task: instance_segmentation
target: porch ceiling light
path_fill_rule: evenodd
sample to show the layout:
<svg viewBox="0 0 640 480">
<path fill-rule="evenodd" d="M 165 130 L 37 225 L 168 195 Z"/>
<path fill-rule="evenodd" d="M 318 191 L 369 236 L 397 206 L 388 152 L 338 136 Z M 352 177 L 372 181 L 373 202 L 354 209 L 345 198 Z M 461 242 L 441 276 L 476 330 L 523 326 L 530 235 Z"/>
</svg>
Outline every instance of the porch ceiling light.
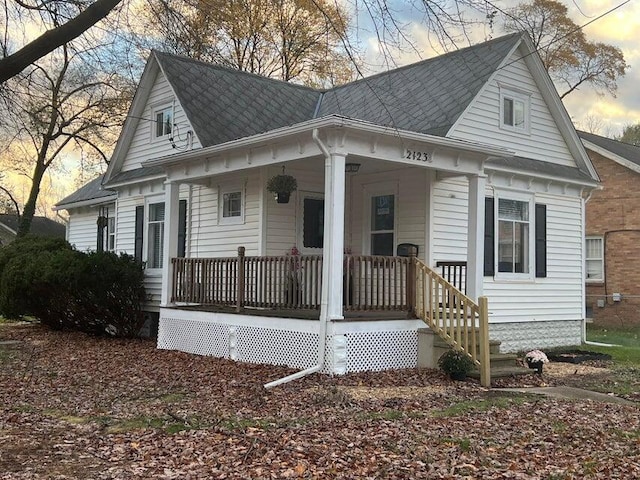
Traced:
<svg viewBox="0 0 640 480">
<path fill-rule="evenodd" d="M 345 172 L 348 173 L 357 173 L 359 170 L 361 164 L 359 163 L 346 163 L 345 166 Z"/>
</svg>

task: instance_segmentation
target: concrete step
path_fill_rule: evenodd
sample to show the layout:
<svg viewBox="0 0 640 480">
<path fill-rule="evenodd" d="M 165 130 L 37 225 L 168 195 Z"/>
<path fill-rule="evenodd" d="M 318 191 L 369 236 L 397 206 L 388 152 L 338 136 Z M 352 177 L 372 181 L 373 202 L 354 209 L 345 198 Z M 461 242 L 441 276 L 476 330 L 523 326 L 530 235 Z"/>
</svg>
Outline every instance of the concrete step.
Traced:
<svg viewBox="0 0 640 480">
<path fill-rule="evenodd" d="M 492 353 L 490 356 L 490 362 L 492 370 L 495 368 L 510 367 L 516 366 L 520 366 L 517 362 L 517 355 L 508 353 Z"/>
<path fill-rule="evenodd" d="M 530 369 L 520 366 L 504 367 L 494 368 L 492 365 L 491 372 L 491 379 L 500 378 L 504 378 L 508 377 L 525 375 L 533 373 L 534 371 Z M 480 372 L 476 370 L 469 373 L 468 377 L 479 379 L 480 377 Z"/>
</svg>

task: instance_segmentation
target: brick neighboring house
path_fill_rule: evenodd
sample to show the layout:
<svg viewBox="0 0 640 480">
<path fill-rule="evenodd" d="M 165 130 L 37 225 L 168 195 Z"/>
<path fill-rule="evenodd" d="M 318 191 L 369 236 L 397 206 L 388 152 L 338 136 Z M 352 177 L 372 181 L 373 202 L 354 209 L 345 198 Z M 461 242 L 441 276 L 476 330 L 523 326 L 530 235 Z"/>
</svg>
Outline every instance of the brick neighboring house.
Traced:
<svg viewBox="0 0 640 480">
<path fill-rule="evenodd" d="M 32 222 L 31 229 L 31 233 L 35 235 L 63 238 L 64 240 L 66 233 L 66 229 L 65 225 L 45 217 L 34 216 Z M 5 245 L 13 241 L 16 237 L 16 233 L 18 226 L 18 217 L 13 214 L 0 214 L 0 246 Z"/>
<path fill-rule="evenodd" d="M 614 324 L 619 325 L 640 324 L 640 147 L 585 132 L 578 132 L 601 180 L 602 189 L 593 192 L 586 206 L 586 294 L 587 314 L 600 324 Z"/>
</svg>

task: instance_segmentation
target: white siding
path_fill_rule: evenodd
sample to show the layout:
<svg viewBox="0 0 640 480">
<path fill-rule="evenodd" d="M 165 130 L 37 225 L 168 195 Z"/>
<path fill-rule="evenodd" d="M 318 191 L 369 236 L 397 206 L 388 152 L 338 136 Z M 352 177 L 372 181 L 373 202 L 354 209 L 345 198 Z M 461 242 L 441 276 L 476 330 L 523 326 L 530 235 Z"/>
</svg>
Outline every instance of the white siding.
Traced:
<svg viewBox="0 0 640 480">
<path fill-rule="evenodd" d="M 73 209 L 69 211 L 69 223 L 67 229 L 67 241 L 79 251 L 95 251 L 97 244 L 97 229 L 98 207 L 87 207 L 85 208 Z"/>
<path fill-rule="evenodd" d="M 515 282 L 499 281 L 486 277 L 484 290 L 490 301 L 491 318 L 493 322 L 560 320 L 580 319 L 582 315 L 582 286 L 583 280 L 582 255 L 581 200 L 577 198 L 537 194 L 535 198 L 536 203 L 547 204 L 547 278 L 536 278 L 534 282 Z"/>
<path fill-rule="evenodd" d="M 581 198 L 535 193 L 535 203 L 547 204 L 547 277 L 529 281 L 497 280 L 491 277 L 484 277 L 484 294 L 489 298 L 490 322 L 552 321 L 581 319 L 582 313 L 582 259 Z M 433 198 L 432 250 L 434 263 L 439 260 L 466 261 L 467 243 L 467 181 L 460 179 L 435 182 Z"/>
<path fill-rule="evenodd" d="M 177 150 L 173 148 L 167 138 L 158 140 L 153 138 L 153 130 L 155 126 L 154 119 L 152 119 L 153 109 L 165 104 L 174 104 L 174 122 L 177 126 L 174 130 L 174 138 L 177 146 L 182 148 L 186 146 L 187 132 L 193 129 L 182 108 L 175 96 L 163 73 L 159 72 L 150 93 L 144 110 L 137 124 L 134 135 L 122 166 L 121 171 L 127 171 L 141 167 L 141 162 L 146 160 L 176 153 Z M 194 150 L 201 147 L 198 141 L 194 139 L 193 146 Z"/>
<path fill-rule="evenodd" d="M 506 63 L 506 67 L 498 71 L 492 82 L 485 88 L 459 120 L 448 136 L 455 138 L 484 143 L 490 143 L 495 146 L 504 147 L 516 152 L 517 155 L 563 165 L 576 166 L 567 146 L 524 60 L 523 53 L 518 50 Z M 500 85 L 529 93 L 531 94 L 530 121 L 530 133 L 523 133 L 510 131 L 500 128 Z"/>
<path fill-rule="evenodd" d="M 346 175 L 345 235 L 344 245 L 352 250 L 353 254 L 361 254 L 365 248 L 364 228 L 366 228 L 365 215 L 370 215 L 368 203 L 365 207 L 365 190 L 374 192 L 379 186 L 391 188 L 396 194 L 396 215 L 397 233 L 395 243 L 413 243 L 419 246 L 420 257 L 424 257 L 425 249 L 427 194 L 425 170 L 407 168 L 391 173 Z M 301 197 L 305 192 L 316 193 L 324 193 L 324 177 L 322 173 L 307 171 L 295 171 L 294 175 L 298 182 L 298 191 L 292 194 L 289 204 L 278 204 L 270 194 L 266 195 L 267 217 L 267 255 L 282 255 L 288 252 L 294 245 L 301 249 L 301 235 L 300 228 L 302 212 Z"/>
<path fill-rule="evenodd" d="M 191 220 L 191 230 L 187 232 L 187 236 L 189 244 L 189 257 L 217 257 L 236 256 L 238 247 L 243 245 L 246 249 L 246 255 L 257 255 L 260 235 L 259 229 L 260 203 L 261 188 L 259 171 L 255 170 L 242 176 L 215 177 L 210 180 L 211 187 L 194 186 L 192 191 Z M 244 187 L 244 222 L 240 224 L 222 225 L 218 223 L 219 205 L 219 187 L 228 185 Z"/>
<path fill-rule="evenodd" d="M 435 181 L 432 190 L 432 250 L 433 266 L 438 261 L 467 261 L 467 227 L 468 205 L 468 181 L 465 177 L 441 181 Z"/>
</svg>

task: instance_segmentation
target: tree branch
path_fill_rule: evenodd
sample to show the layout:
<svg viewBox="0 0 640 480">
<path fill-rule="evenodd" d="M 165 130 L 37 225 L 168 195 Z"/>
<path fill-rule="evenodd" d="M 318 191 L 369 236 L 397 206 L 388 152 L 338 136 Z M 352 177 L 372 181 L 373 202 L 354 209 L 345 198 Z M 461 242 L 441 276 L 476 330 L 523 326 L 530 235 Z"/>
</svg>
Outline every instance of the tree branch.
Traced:
<svg viewBox="0 0 640 480">
<path fill-rule="evenodd" d="M 19 73 L 28 66 L 62 45 L 67 43 L 76 38 L 109 14 L 122 0 L 98 0 L 70 21 L 45 33 L 13 54 L 0 60 L 0 84 L 5 82 Z"/>
</svg>

